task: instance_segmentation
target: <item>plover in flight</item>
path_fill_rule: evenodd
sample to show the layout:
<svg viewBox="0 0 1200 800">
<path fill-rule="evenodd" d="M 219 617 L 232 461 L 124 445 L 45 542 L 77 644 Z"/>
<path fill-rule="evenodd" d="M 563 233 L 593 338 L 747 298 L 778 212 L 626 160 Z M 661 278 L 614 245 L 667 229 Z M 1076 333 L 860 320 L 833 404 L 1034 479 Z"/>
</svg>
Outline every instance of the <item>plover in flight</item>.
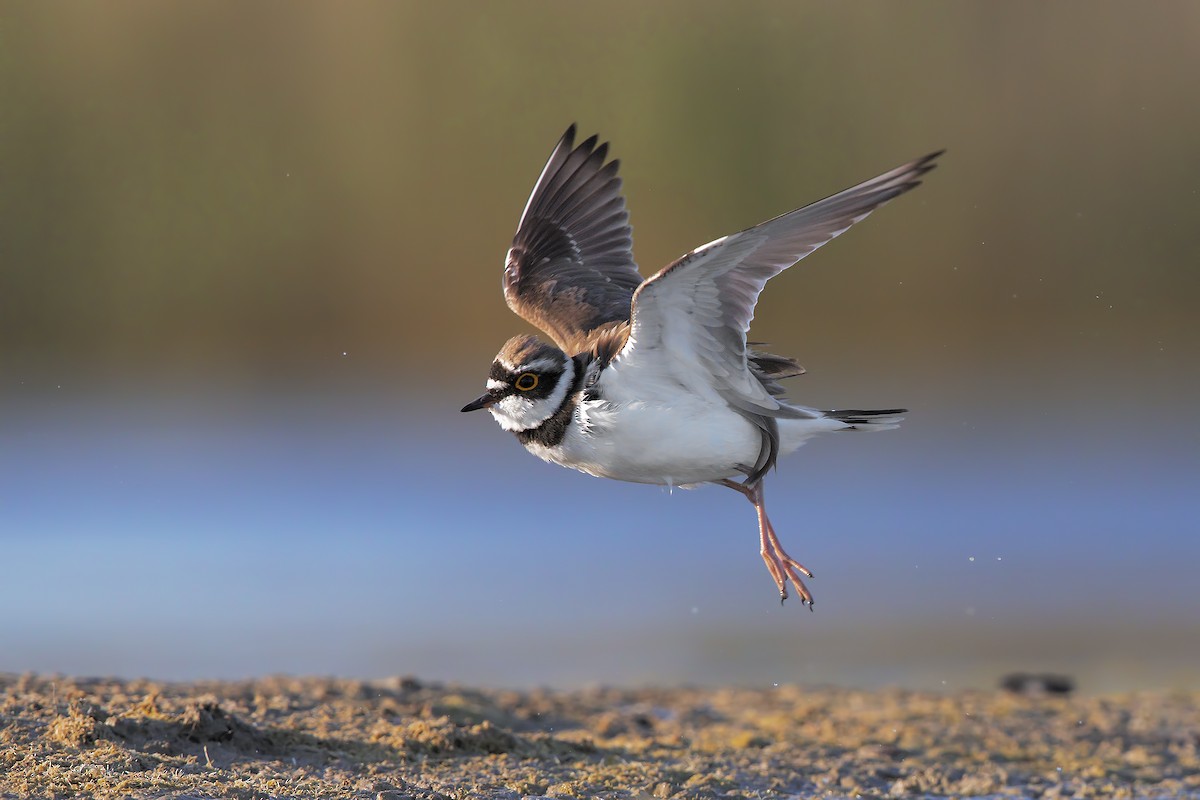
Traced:
<svg viewBox="0 0 1200 800">
<path fill-rule="evenodd" d="M 484 393 L 461 411 L 488 409 L 499 424 L 539 458 L 597 476 L 633 482 L 679 486 L 716 483 L 739 491 L 756 507 L 761 554 L 783 601 L 788 597 L 787 581 L 792 581 L 803 603 L 811 607 L 814 599 L 801 577 L 813 574 L 784 550 L 764 508 L 763 478 L 779 459 L 819 432 L 846 430 L 884 430 L 896 427 L 904 409 L 821 411 L 787 402 L 779 381 L 804 372 L 794 360 L 751 349 L 747 334 L 758 296 L 767 281 L 834 238 L 881 205 L 918 185 L 941 152 L 914 160 L 832 196 L 696 248 L 644 281 L 633 259 L 631 231 L 616 160 L 606 162 L 608 147 L 593 136 L 576 147 L 573 124 L 557 143 L 528 200 L 506 259 L 502 289 L 510 309 L 545 332 L 553 344 L 525 334 L 506 341 L 492 364 Z"/>
</svg>

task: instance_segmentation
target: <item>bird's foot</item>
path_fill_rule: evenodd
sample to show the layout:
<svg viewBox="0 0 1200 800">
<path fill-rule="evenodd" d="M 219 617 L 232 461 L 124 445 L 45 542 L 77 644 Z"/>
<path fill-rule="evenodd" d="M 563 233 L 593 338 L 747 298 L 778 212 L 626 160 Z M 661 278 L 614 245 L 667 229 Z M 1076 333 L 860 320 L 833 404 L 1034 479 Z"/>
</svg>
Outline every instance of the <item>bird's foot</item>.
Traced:
<svg viewBox="0 0 1200 800">
<path fill-rule="evenodd" d="M 726 479 L 717 482 L 743 494 L 755 507 L 758 519 L 760 538 L 760 553 L 779 591 L 781 604 L 789 597 L 787 586 L 788 580 L 792 583 L 798 594 L 802 604 L 808 607 L 810 611 L 814 609 L 814 599 L 800 575 L 813 578 L 813 573 L 786 553 L 766 513 L 764 495 L 761 482 L 743 483 Z"/>
<path fill-rule="evenodd" d="M 789 579 L 794 586 L 802 604 L 813 610 L 814 606 L 814 599 L 799 573 L 809 578 L 814 577 L 812 572 L 787 554 L 780 545 L 772 529 L 767 547 L 762 550 L 762 556 L 779 590 L 781 605 L 789 598 L 787 583 Z"/>
</svg>

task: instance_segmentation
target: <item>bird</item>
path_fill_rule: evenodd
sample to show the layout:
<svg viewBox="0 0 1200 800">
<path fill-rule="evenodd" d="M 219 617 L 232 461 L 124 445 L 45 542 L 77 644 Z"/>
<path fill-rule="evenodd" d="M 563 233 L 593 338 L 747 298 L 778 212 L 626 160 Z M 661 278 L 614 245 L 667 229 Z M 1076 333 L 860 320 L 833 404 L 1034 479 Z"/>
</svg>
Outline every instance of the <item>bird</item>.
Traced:
<svg viewBox="0 0 1200 800">
<path fill-rule="evenodd" d="M 907 410 L 818 410 L 787 401 L 781 381 L 806 371 L 794 359 L 761 351 L 747 337 L 757 300 L 767 281 L 847 230 L 883 204 L 918 186 L 944 151 L 933 152 L 818 201 L 695 248 L 645 280 L 632 257 L 632 232 L 617 159 L 608 160 L 609 144 L 594 134 L 576 147 L 573 123 L 556 143 L 526 203 L 504 265 L 501 289 L 509 309 L 548 335 L 550 343 L 525 333 L 507 340 L 491 364 L 483 394 L 460 409 L 465 412 L 487 409 L 502 429 L 511 432 L 528 451 L 546 461 L 599 477 L 685 488 L 711 483 L 737 490 L 755 507 L 761 554 L 783 604 L 791 582 L 804 606 L 814 608 L 814 599 L 803 578 L 814 574 L 785 551 L 766 511 L 763 480 L 779 459 L 822 431 L 895 429 Z"/>
</svg>

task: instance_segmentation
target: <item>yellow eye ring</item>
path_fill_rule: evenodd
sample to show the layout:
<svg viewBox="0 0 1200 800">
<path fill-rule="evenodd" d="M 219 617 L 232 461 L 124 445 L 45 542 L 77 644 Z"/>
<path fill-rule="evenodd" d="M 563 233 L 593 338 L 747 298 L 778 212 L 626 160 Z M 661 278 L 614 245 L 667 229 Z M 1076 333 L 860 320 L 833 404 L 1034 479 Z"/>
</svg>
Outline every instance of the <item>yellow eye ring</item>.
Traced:
<svg viewBox="0 0 1200 800">
<path fill-rule="evenodd" d="M 537 387 L 539 380 L 536 374 L 527 372 L 519 376 L 514 384 L 517 389 L 521 391 L 530 391 Z"/>
</svg>

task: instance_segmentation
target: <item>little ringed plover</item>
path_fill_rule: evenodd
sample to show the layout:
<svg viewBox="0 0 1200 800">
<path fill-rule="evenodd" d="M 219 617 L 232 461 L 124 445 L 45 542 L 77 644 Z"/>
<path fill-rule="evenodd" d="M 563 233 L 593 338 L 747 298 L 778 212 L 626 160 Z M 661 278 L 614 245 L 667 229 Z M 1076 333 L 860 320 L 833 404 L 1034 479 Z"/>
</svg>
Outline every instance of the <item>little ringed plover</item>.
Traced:
<svg viewBox="0 0 1200 800">
<path fill-rule="evenodd" d="M 784 550 L 764 508 L 763 478 L 779 459 L 819 432 L 846 430 L 885 430 L 897 427 L 904 409 L 820 411 L 786 401 L 779 380 L 804 373 L 797 361 L 752 349 L 746 338 L 758 296 L 767 281 L 848 229 L 886 202 L 919 185 L 941 151 L 907 163 L 832 196 L 696 248 L 644 281 L 633 259 L 631 231 L 616 160 L 606 161 L 609 146 L 593 136 L 576 147 L 573 124 L 556 144 L 529 197 L 505 262 L 503 292 L 510 309 L 548 334 L 553 345 L 526 334 L 507 340 L 491 365 L 485 392 L 461 411 L 488 409 L 497 422 L 539 458 L 597 476 L 633 482 L 687 487 L 712 482 L 739 491 L 756 507 L 761 554 L 783 601 L 790 579 L 804 604 L 812 607 L 813 597 L 800 576 L 813 574 Z"/>
</svg>

